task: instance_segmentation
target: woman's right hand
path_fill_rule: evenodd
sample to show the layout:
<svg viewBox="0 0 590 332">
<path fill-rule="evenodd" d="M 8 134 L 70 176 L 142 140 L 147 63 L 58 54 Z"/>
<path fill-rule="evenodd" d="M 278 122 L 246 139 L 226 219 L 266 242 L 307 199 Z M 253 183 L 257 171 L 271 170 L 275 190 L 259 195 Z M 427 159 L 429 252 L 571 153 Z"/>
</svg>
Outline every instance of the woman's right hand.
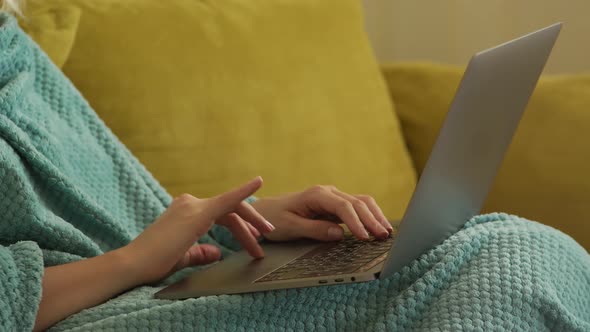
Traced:
<svg viewBox="0 0 590 332">
<path fill-rule="evenodd" d="M 207 199 L 199 199 L 187 194 L 182 195 L 175 199 L 166 211 L 152 224 L 142 232 L 139 236 L 126 246 L 120 249 L 130 264 L 139 284 L 151 283 L 162 279 L 176 271 L 189 266 L 209 264 L 219 259 L 221 255 L 217 247 L 207 244 L 196 244 L 196 241 L 210 229 L 214 223 L 227 227 L 246 250 L 255 258 L 262 258 L 264 254 L 256 238 L 259 234 L 271 231 L 275 228 L 251 206 L 243 201 L 257 191 L 262 186 L 262 179 L 258 177 L 248 183 L 226 193 Z"/>
<path fill-rule="evenodd" d="M 201 245 L 195 243 L 203 235 L 216 223 L 228 227 L 244 248 L 255 257 L 262 257 L 263 253 L 255 237 L 274 229 L 252 206 L 242 201 L 259 189 L 263 180 L 259 177 L 240 187 L 210 199 L 198 199 L 189 195 L 182 195 L 174 200 L 167 210 L 128 245 L 98 256 L 66 264 L 46 267 L 43 276 L 41 301 L 37 314 L 34 331 L 44 330 L 59 321 L 83 309 L 95 306 L 124 291 L 137 286 L 155 282 L 182 268 L 194 265 L 207 264 L 220 258 L 220 250 L 214 246 L 205 244 Z"/>
</svg>

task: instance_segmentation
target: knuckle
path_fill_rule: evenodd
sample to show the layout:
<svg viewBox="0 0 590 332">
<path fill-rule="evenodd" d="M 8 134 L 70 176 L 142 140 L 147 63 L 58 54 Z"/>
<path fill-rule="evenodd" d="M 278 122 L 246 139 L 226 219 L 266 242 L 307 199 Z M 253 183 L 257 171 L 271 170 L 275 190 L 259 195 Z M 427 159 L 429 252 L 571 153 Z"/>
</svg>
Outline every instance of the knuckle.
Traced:
<svg viewBox="0 0 590 332">
<path fill-rule="evenodd" d="M 338 203 L 338 209 L 341 211 L 351 211 L 349 210 L 353 208 L 352 202 L 351 204 L 349 201 L 343 200 Z"/>
<path fill-rule="evenodd" d="M 362 208 L 366 205 L 364 201 L 360 199 L 354 199 L 351 204 L 352 204 L 355 209 Z"/>
<path fill-rule="evenodd" d="M 193 217 L 201 213 L 205 207 L 201 203 L 200 205 L 201 200 L 189 194 L 181 194 L 173 200 L 172 205 L 179 215 L 185 217 Z"/>
<path fill-rule="evenodd" d="M 331 185 L 316 185 L 307 190 L 312 193 L 323 193 L 330 192 L 334 190 L 337 190 L 335 186 Z"/>
<path fill-rule="evenodd" d="M 356 197 L 366 203 L 374 203 L 375 201 L 373 197 L 368 195 L 357 195 Z"/>
<path fill-rule="evenodd" d="M 326 191 L 326 188 L 324 186 L 320 185 L 315 185 L 307 190 L 308 193 L 313 194 L 317 194 L 322 193 Z"/>
<path fill-rule="evenodd" d="M 183 193 L 175 198 L 174 200 L 180 202 L 186 201 L 190 201 L 194 199 L 195 197 L 187 193 Z"/>
</svg>

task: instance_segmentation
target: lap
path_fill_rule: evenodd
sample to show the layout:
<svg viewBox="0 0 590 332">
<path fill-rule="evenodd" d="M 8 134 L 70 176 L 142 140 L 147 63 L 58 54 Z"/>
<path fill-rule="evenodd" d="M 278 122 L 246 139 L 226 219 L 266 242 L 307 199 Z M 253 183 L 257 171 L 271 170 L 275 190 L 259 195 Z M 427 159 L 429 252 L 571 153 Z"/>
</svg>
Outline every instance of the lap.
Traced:
<svg viewBox="0 0 590 332">
<path fill-rule="evenodd" d="M 55 326 L 55 330 L 99 329 L 130 330 L 169 330 L 182 331 L 205 330 L 243 331 L 258 330 L 322 330 L 326 331 L 393 330 L 411 329 L 424 330 L 497 330 L 585 330 L 590 328 L 590 284 L 590 258 L 584 250 L 567 236 L 546 226 L 502 214 L 493 214 L 475 218 L 449 239 L 388 279 L 356 284 L 283 290 L 237 295 L 213 296 L 179 301 L 157 300 L 152 295 L 162 287 L 141 287 L 124 294 L 106 303 L 74 315 Z"/>
</svg>

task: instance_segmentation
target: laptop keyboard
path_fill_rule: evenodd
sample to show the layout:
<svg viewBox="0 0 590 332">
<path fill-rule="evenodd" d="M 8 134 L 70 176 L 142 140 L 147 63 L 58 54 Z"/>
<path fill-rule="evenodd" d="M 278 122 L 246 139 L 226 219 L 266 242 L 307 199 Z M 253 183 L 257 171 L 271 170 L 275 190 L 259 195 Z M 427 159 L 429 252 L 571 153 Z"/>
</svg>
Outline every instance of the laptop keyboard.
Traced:
<svg viewBox="0 0 590 332">
<path fill-rule="evenodd" d="M 393 235 L 384 240 L 372 239 L 368 241 L 361 241 L 351 236 L 347 236 L 342 241 L 327 244 L 311 251 L 305 255 L 301 256 L 258 280 L 255 282 L 263 282 L 301 278 L 319 277 L 324 276 L 346 274 L 358 271 L 363 272 L 368 270 L 384 260 L 391 245 L 393 240 Z"/>
</svg>

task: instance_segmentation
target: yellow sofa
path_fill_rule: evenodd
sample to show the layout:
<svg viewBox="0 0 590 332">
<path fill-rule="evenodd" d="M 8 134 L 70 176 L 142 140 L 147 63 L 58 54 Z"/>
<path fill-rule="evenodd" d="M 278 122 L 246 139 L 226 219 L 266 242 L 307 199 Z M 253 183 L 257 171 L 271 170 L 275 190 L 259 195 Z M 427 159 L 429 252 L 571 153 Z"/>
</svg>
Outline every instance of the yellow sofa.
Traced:
<svg viewBox="0 0 590 332">
<path fill-rule="evenodd" d="M 372 194 L 393 221 L 401 217 L 461 75 L 461 68 L 427 64 L 397 64 L 378 67 L 363 30 L 362 9 L 358 0 L 263 0 L 252 2 L 233 0 L 201 1 L 181 0 L 101 0 L 30 0 L 21 25 L 74 83 L 105 122 L 173 195 L 187 192 L 207 197 L 258 174 L 267 180 L 260 196 L 303 189 L 313 184 L 330 183 L 350 192 Z M 590 163 L 581 136 L 588 132 L 590 119 L 585 110 L 590 103 L 590 80 L 583 76 L 544 79 L 536 93 L 485 209 L 508 212 L 544 222 L 568 233 L 589 249 L 590 245 L 589 209 L 590 181 L 581 174 Z"/>
</svg>

